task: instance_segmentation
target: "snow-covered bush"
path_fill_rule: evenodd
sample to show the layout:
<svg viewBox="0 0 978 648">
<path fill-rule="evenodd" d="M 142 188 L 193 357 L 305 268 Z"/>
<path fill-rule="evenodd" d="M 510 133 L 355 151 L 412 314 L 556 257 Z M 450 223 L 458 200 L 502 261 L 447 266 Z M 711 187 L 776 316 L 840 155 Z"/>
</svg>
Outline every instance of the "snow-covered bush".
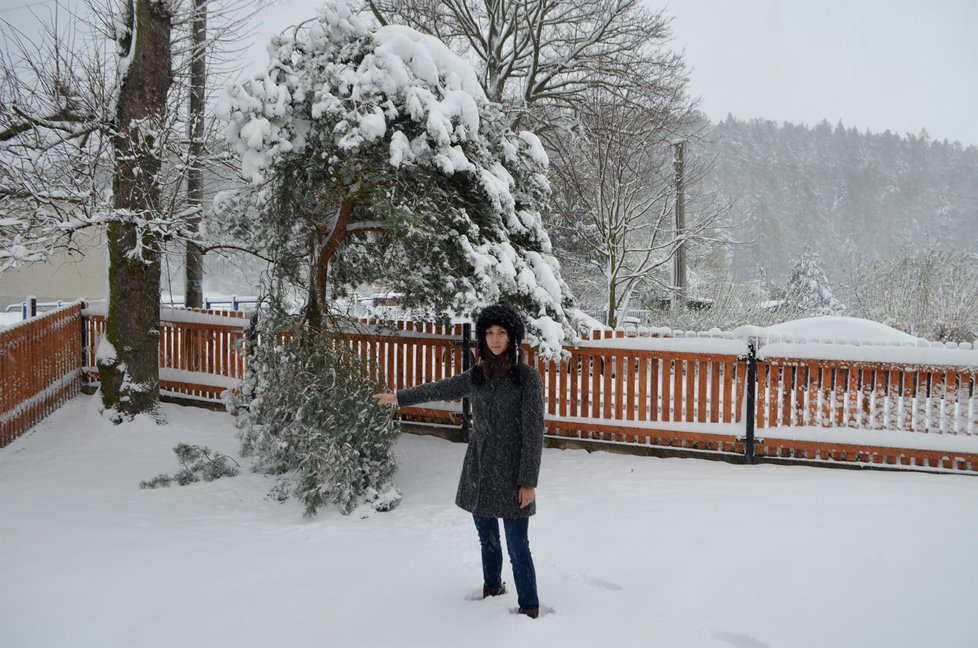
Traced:
<svg viewBox="0 0 978 648">
<path fill-rule="evenodd" d="M 793 318 L 820 315 L 839 315 L 846 311 L 845 307 L 833 294 L 829 281 L 821 268 L 819 255 L 810 246 L 806 246 L 801 255 L 792 268 L 783 291 L 784 302 L 782 309 L 788 318 Z"/>
<path fill-rule="evenodd" d="M 971 342 L 978 338 L 978 254 L 952 251 L 939 246 L 933 245 L 925 250 L 909 250 L 898 256 L 881 259 L 856 259 L 849 271 L 849 298 L 854 315 L 883 323 L 916 336 L 943 342 Z"/>
<path fill-rule="evenodd" d="M 174 452 L 181 465 L 180 470 L 173 475 L 160 474 L 150 480 L 140 482 L 139 487 L 145 489 L 150 489 L 169 486 L 174 482 L 182 486 L 202 480 L 209 482 L 225 476 L 237 476 L 240 466 L 231 458 L 224 454 L 215 452 L 205 446 L 192 445 L 180 443 L 174 448 Z"/>
<path fill-rule="evenodd" d="M 281 501 L 293 495 L 303 502 L 306 516 L 312 516 L 323 506 L 332 502 L 346 515 L 365 502 L 377 510 L 390 510 L 401 498 L 391 483 L 396 467 L 391 449 L 400 429 L 390 410 L 376 406 L 371 397 L 379 388 L 367 378 L 359 363 L 334 337 L 291 327 L 286 319 L 271 317 L 261 327 L 260 341 L 252 347 L 249 375 L 239 396 L 229 398 L 229 409 L 239 415 L 236 423 L 242 442 L 242 455 L 254 457 L 254 471 L 280 477 L 269 496 Z"/>
</svg>

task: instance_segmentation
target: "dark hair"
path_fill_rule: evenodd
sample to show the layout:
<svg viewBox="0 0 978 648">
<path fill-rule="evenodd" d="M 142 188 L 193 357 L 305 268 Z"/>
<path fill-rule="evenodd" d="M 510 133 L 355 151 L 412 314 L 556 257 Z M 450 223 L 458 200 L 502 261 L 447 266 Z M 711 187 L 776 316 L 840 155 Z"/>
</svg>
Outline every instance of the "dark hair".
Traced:
<svg viewBox="0 0 978 648">
<path fill-rule="evenodd" d="M 520 345 L 525 334 L 525 327 L 521 316 L 512 306 L 505 302 L 500 301 L 482 309 L 476 320 L 476 333 L 480 364 L 473 373 L 473 381 L 477 384 L 483 384 L 487 376 L 489 366 L 496 364 L 486 342 L 486 333 L 491 326 L 497 325 L 503 327 L 507 332 L 509 339 L 509 344 L 502 357 L 507 359 L 508 363 L 502 367 L 501 375 L 507 375 L 516 382 L 520 382 L 519 373 L 515 368 L 519 361 L 519 353 Z"/>
</svg>

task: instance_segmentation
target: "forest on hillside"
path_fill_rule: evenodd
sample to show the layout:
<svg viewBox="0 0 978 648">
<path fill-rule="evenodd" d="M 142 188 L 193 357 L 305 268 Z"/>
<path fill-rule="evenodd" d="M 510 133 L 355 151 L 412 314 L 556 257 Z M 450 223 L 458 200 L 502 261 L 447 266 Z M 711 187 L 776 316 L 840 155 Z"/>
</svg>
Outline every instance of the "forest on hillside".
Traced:
<svg viewBox="0 0 978 648">
<path fill-rule="evenodd" d="M 723 215 L 713 230 L 713 241 L 690 249 L 690 292 L 694 308 L 665 309 L 671 268 L 660 268 L 657 284 L 650 284 L 632 307 L 639 318 L 680 328 L 732 327 L 744 323 L 765 324 L 793 317 L 831 313 L 869 318 L 930 339 L 971 341 L 978 333 L 978 147 L 930 139 L 925 131 L 917 135 L 876 134 L 822 122 L 813 127 L 760 119 L 742 120 L 730 117 L 716 124 L 701 123 L 702 138 L 691 140 L 691 166 L 700 175 L 688 194 L 687 218 L 695 219 L 700 205 L 725 205 Z M 798 292 L 807 285 L 808 295 Z"/>
<path fill-rule="evenodd" d="M 714 164 L 704 180 L 704 192 L 716 191 L 732 206 L 726 218 L 731 238 L 741 242 L 732 251 L 732 269 L 737 280 L 751 280 L 762 270 L 771 280 L 785 276 L 805 245 L 810 244 L 820 256 L 830 280 L 842 281 L 853 257 L 885 259 L 928 248 L 962 251 L 978 249 L 978 147 L 931 140 L 924 131 L 918 135 L 875 134 L 822 122 L 813 127 L 757 119 L 745 121 L 730 117 L 714 126 L 703 149 L 703 157 Z"/>
</svg>

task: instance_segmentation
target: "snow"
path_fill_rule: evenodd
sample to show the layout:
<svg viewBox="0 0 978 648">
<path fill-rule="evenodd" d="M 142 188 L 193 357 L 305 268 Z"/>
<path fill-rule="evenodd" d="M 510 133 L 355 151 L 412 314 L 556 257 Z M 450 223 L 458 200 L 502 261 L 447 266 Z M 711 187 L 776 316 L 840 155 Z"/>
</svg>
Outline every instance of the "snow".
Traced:
<svg viewBox="0 0 978 648">
<path fill-rule="evenodd" d="M 939 343 L 912 336 L 879 323 L 859 318 L 835 316 L 821 316 L 790 321 L 766 327 L 742 326 L 730 331 L 713 330 L 704 332 L 682 331 L 665 328 L 638 328 L 638 336 L 587 341 L 582 346 L 589 347 L 668 352 L 701 353 L 747 356 L 747 342 L 752 338 L 758 341 L 757 358 L 761 360 L 780 358 L 829 360 L 844 362 L 884 363 L 888 365 L 921 367 L 978 368 L 978 350 L 973 343 Z M 610 330 L 591 319 L 592 330 L 605 331 Z M 652 334 L 659 337 L 643 337 Z"/>
<path fill-rule="evenodd" d="M 231 389 L 238 387 L 242 384 L 241 379 L 209 373 L 175 369 L 161 367 L 159 370 L 159 376 L 161 381 L 165 381 L 193 385 L 201 385 Z"/>
<path fill-rule="evenodd" d="M 836 360 L 846 362 L 858 362 L 881 363 L 909 366 L 938 367 L 942 366 L 968 368 L 978 367 L 978 351 L 968 349 L 944 347 L 926 347 L 907 346 L 847 344 L 830 343 L 820 344 L 812 342 L 798 343 L 782 343 L 765 344 L 757 354 L 758 359 L 786 358 Z"/>
<path fill-rule="evenodd" d="M 756 429 L 757 438 L 823 442 L 834 445 L 852 445 L 897 448 L 911 448 L 921 450 L 948 452 L 951 457 L 956 453 L 978 453 L 978 436 L 965 433 L 957 434 L 926 433 L 898 430 L 876 430 L 845 427 L 835 428 L 802 426 Z M 698 430 L 704 430 L 701 423 Z"/>
<path fill-rule="evenodd" d="M 22 313 L 18 312 L 0 312 L 0 329 L 11 327 L 23 321 Z"/>
<path fill-rule="evenodd" d="M 651 350 L 669 353 L 685 353 L 718 354 L 737 356 L 746 356 L 748 352 L 747 341 L 738 339 L 728 339 L 720 337 L 711 338 L 707 337 L 677 337 L 657 338 L 625 337 L 586 341 L 581 344 L 581 348 L 593 348 L 639 350 Z"/>
<path fill-rule="evenodd" d="M 978 500 L 978 479 L 959 476 L 722 463 L 545 449 L 538 492 L 539 511 L 529 526 L 544 614 L 536 621 L 510 614 L 516 603 L 508 563 L 503 572 L 511 593 L 489 600 L 469 600 L 482 589 L 479 550 L 471 519 L 452 503 L 465 446 L 430 437 L 404 436 L 395 447 L 400 468 L 395 480 L 404 497 L 398 509 L 361 518 L 330 511 L 304 521 L 299 504 L 264 500 L 270 479 L 244 470 L 240 476 L 182 487 L 140 491 L 138 482 L 178 467 L 172 449 L 179 442 L 202 444 L 241 460 L 229 415 L 164 404 L 165 427 L 146 417 L 115 427 L 97 414 L 98 398 L 81 396 L 69 402 L 36 429 L 0 451 L 0 619 L 5 645 L 95 647 L 264 646 L 672 646 L 685 648 L 870 646 L 966 648 L 974 645 L 973 611 L 978 517 L 967 513 Z"/>
<path fill-rule="evenodd" d="M 100 337 L 97 347 L 96 360 L 98 366 L 114 364 L 118 358 L 117 352 L 114 347 L 105 334 Z"/>
<path fill-rule="evenodd" d="M 166 323 L 188 323 L 215 326 L 224 326 L 245 329 L 251 324 L 248 317 L 197 312 L 181 308 L 161 307 L 160 312 L 160 321 Z M 109 305 L 105 302 L 91 304 L 81 312 L 85 316 L 94 316 L 107 317 Z M 248 298 L 240 298 L 244 300 Z"/>
<path fill-rule="evenodd" d="M 789 321 L 765 327 L 768 334 L 796 336 L 809 339 L 840 339 L 899 344 L 906 342 L 915 342 L 919 339 L 880 323 L 861 318 L 838 316 L 820 316 Z"/>
<path fill-rule="evenodd" d="M 10 312 L 0 311 L 0 330 L 8 330 L 27 325 L 41 317 L 51 316 L 73 308 L 78 302 L 60 302 L 61 306 L 38 312 L 36 317 L 24 319 L 23 314 L 20 309 Z M 58 324 L 56 328 L 59 329 L 71 323 L 71 320 L 64 320 Z"/>
<path fill-rule="evenodd" d="M 751 334 L 763 331 L 764 341 L 757 355 L 759 359 L 782 358 L 827 359 L 852 362 L 866 362 L 924 366 L 978 367 L 978 350 L 973 349 L 971 344 L 957 345 L 936 343 L 912 336 L 877 322 L 853 317 L 823 316 L 790 321 L 756 330 Z"/>
</svg>

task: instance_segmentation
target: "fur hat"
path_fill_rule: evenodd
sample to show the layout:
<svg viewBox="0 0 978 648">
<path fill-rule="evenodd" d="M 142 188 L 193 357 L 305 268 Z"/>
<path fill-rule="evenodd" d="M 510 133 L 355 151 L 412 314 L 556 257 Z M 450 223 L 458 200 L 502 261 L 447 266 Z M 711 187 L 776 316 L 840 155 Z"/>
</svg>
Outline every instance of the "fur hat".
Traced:
<svg viewBox="0 0 978 648">
<path fill-rule="evenodd" d="M 479 353 L 480 358 L 488 358 L 490 354 L 485 338 L 487 330 L 494 325 L 502 326 L 508 332 L 509 344 L 506 353 L 514 367 L 518 362 L 520 345 L 525 335 L 525 326 L 519 313 L 506 302 L 500 301 L 482 309 L 476 320 L 476 334 Z"/>
</svg>

